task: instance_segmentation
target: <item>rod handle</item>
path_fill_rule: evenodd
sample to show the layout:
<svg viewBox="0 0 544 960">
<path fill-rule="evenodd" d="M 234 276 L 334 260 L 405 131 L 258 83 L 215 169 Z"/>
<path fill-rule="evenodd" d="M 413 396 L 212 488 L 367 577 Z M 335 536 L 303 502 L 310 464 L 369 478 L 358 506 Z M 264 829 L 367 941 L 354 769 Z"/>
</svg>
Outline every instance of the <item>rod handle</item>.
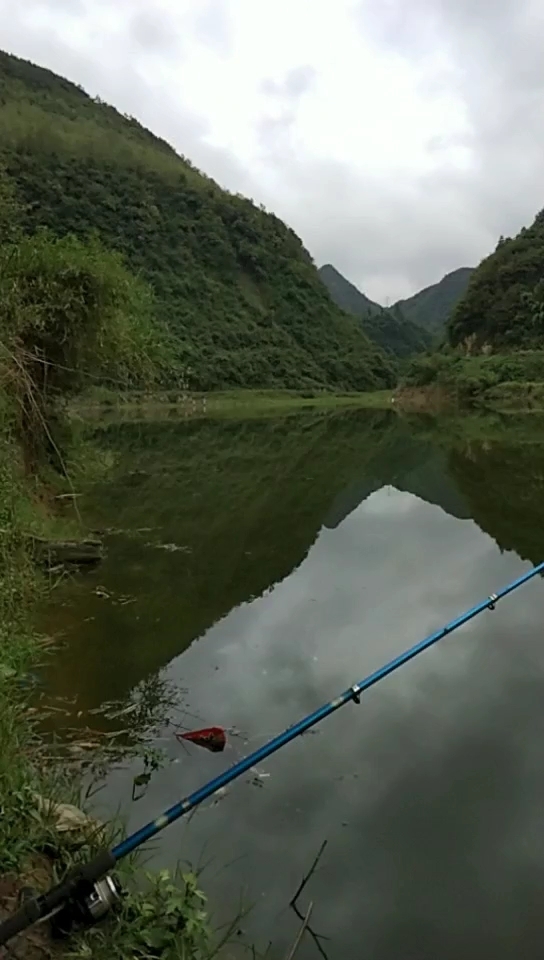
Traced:
<svg viewBox="0 0 544 960">
<path fill-rule="evenodd" d="M 78 896 L 80 892 L 99 880 L 115 866 L 116 858 L 110 850 L 105 849 L 100 851 L 89 863 L 78 864 L 68 872 L 66 876 L 61 882 L 46 893 L 26 900 L 15 914 L 3 921 L 0 925 L 0 946 L 4 945 L 14 937 L 37 922 L 45 918 L 62 906 L 70 899 Z"/>
<path fill-rule="evenodd" d="M 0 946 L 4 945 L 13 938 L 23 931 L 37 922 L 41 917 L 41 909 L 37 898 L 32 898 L 23 904 L 16 913 L 9 917 L 0 924 Z"/>
</svg>

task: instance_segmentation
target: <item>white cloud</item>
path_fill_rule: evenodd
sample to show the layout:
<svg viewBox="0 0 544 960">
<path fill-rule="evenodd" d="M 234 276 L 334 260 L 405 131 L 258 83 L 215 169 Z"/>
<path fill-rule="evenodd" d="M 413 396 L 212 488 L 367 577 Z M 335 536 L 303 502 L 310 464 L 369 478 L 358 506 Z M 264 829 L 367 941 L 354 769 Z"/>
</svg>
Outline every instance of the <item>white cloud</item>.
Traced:
<svg viewBox="0 0 544 960">
<path fill-rule="evenodd" d="M 395 299 L 435 280 L 450 269 L 477 261 L 492 248 L 499 234 L 514 232 L 538 211 L 544 133 L 540 107 L 543 84 L 544 22 L 542 6 L 533 0 L 415 0 L 409 5 L 398 0 L 231 0 L 29 0 L 14 12 L 6 0 L 0 0 L 1 42 L 6 49 L 59 72 L 139 119 L 230 189 L 244 191 L 291 223 L 318 261 L 330 260 L 371 296 Z"/>
</svg>

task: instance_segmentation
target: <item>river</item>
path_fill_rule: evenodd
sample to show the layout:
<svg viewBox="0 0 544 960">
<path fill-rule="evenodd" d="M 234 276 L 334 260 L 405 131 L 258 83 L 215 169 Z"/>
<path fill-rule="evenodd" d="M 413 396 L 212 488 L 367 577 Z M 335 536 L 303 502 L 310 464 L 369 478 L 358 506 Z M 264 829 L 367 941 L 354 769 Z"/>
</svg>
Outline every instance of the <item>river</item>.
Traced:
<svg viewBox="0 0 544 960">
<path fill-rule="evenodd" d="M 138 722 L 154 722 L 156 740 L 168 759 L 133 802 L 133 777 L 142 770 L 141 760 L 112 768 L 94 802 L 101 816 L 121 810 L 133 830 L 250 750 L 544 558 L 544 432 L 540 421 L 437 421 L 372 410 L 266 419 L 104 423 L 92 438 L 113 460 L 109 478 L 91 485 L 76 502 L 85 524 L 105 531 L 107 557 L 99 568 L 60 585 L 43 617 L 43 628 L 63 640 L 63 647 L 42 673 L 46 702 L 74 699 L 66 725 L 109 725 L 97 710 L 107 701 L 145 704 Z M 224 796 L 166 830 L 153 844 L 150 865 L 174 866 L 180 858 L 199 866 L 215 923 L 225 923 L 243 906 L 252 908 L 240 921 L 238 939 L 272 960 L 283 960 L 301 925 L 288 903 L 325 839 L 325 853 L 300 899 L 301 912 L 313 901 L 312 925 L 328 960 L 470 960 L 541 957 L 544 877 L 544 585 L 539 577 L 366 693 L 360 706 L 350 704 L 240 780 Z M 178 743 L 174 730 L 215 724 L 231 730 L 224 754 Z M 296 960 L 314 960 L 321 955 L 306 933 Z"/>
</svg>

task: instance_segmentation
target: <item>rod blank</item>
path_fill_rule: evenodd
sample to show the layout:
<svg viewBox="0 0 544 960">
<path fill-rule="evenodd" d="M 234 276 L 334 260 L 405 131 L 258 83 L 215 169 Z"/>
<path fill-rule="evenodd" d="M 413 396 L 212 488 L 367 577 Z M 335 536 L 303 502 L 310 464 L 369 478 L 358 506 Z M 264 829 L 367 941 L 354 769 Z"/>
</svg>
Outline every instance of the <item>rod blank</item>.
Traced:
<svg viewBox="0 0 544 960">
<path fill-rule="evenodd" d="M 500 590 L 497 594 L 493 594 L 381 667 L 331 701 L 288 728 L 283 732 L 171 807 L 155 820 L 151 821 L 113 848 L 112 853 L 116 862 L 153 837 L 164 828 L 184 815 L 222 788 L 308 730 L 350 701 L 359 702 L 361 694 L 422 652 L 441 640 L 487 609 L 494 609 L 496 603 L 538 574 L 544 572 L 544 561 Z"/>
</svg>

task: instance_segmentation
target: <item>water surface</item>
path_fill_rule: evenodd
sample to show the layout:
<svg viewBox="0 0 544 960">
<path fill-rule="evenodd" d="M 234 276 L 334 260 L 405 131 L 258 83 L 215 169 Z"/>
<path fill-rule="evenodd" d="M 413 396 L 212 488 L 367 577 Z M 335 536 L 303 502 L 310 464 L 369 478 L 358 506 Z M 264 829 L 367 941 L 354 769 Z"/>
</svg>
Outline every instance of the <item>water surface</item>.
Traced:
<svg viewBox="0 0 544 960">
<path fill-rule="evenodd" d="M 100 568 L 62 588 L 44 620 L 47 629 L 62 634 L 67 644 L 46 673 L 47 696 L 76 696 L 70 723 L 106 723 L 94 710 L 113 698 L 128 702 L 138 688 L 153 700 L 170 684 L 183 693 L 158 739 L 171 761 L 155 775 L 141 800 L 131 802 L 132 781 L 141 764 L 112 770 L 98 801 L 100 813 L 122 809 L 134 829 L 274 734 L 544 558 L 544 445 L 534 424 L 518 429 L 496 425 L 471 441 L 449 424 L 403 420 L 390 413 L 353 412 L 262 421 L 123 424 L 97 430 L 96 441 L 113 451 L 116 464 L 108 481 L 95 485 L 79 502 L 84 520 L 106 531 L 107 558 Z M 172 866 L 180 857 L 205 866 L 202 878 L 218 923 L 232 917 L 241 901 L 253 907 L 238 939 L 282 960 L 300 925 L 287 904 L 325 838 L 328 842 L 320 867 L 301 897 L 301 911 L 314 902 L 313 923 L 329 960 L 445 960 L 541 956 L 544 832 L 542 828 L 544 696 L 544 588 L 540 577 L 391 677 L 269 760 L 232 786 L 227 795 L 168 829 L 154 845 L 152 862 Z M 228 750 L 222 755 L 180 745 L 172 734 L 175 724 L 234 727 Z M 314 941 L 306 936 L 296 956 L 302 960 L 319 957 Z"/>
</svg>

